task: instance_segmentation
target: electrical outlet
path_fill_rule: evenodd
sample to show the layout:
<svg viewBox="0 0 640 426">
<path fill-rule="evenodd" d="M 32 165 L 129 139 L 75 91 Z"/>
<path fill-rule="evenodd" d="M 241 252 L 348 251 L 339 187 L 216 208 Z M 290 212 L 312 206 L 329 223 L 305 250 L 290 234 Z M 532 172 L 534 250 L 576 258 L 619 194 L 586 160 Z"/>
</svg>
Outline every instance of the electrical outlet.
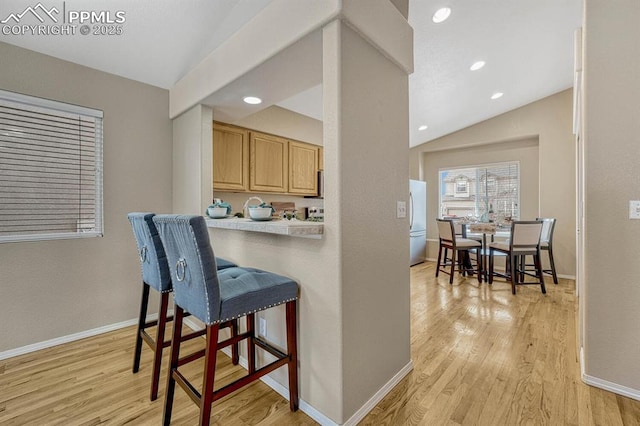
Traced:
<svg viewBox="0 0 640 426">
<path fill-rule="evenodd" d="M 259 318 L 259 335 L 266 337 L 267 331 L 267 322 L 265 318 Z"/>
<path fill-rule="evenodd" d="M 405 218 L 406 216 L 406 202 L 404 201 L 397 201 L 397 210 L 396 214 L 397 218 Z"/>
</svg>

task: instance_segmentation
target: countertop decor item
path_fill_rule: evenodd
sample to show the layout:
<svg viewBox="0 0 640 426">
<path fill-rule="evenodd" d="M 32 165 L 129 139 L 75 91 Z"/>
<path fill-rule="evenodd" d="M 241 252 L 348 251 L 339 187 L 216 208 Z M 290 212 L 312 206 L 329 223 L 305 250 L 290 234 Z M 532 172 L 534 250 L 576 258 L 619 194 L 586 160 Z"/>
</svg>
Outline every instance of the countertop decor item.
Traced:
<svg viewBox="0 0 640 426">
<path fill-rule="evenodd" d="M 273 208 L 269 205 L 263 203 L 259 206 L 248 206 L 249 215 L 252 220 L 261 220 L 259 221 L 271 220 L 271 216 L 273 212 Z"/>
<path fill-rule="evenodd" d="M 207 215 L 212 218 L 223 218 L 230 214 L 232 209 L 230 204 L 219 199 L 214 199 L 214 203 L 210 205 L 207 209 Z"/>
</svg>

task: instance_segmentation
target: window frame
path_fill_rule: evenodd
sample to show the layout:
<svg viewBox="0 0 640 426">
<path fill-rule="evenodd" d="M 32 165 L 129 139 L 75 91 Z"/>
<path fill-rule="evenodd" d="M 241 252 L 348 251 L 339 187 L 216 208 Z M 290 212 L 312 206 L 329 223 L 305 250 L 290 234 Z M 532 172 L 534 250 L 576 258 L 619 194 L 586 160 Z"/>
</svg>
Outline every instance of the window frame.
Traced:
<svg viewBox="0 0 640 426">
<path fill-rule="evenodd" d="M 87 188 L 93 187 L 93 194 L 95 198 L 93 204 L 95 211 L 91 217 L 95 223 L 90 231 L 83 230 L 82 225 L 78 224 L 75 232 L 54 232 L 52 228 L 47 231 L 32 233 L 22 233 L 18 232 L 14 234 L 0 235 L 0 243 L 5 243 L 27 241 L 40 241 L 100 237 L 104 236 L 103 185 L 103 124 L 104 116 L 103 111 L 82 106 L 67 103 L 8 91 L 0 90 L 0 101 L 3 105 L 8 104 L 20 104 L 27 110 L 32 109 L 40 110 L 40 114 L 51 114 L 60 117 L 71 114 L 87 119 L 95 120 L 94 137 L 86 139 L 93 142 L 94 158 L 93 164 L 95 168 L 92 177 L 95 183 Z M 78 160 L 78 167 L 82 169 L 82 160 Z"/>
<path fill-rule="evenodd" d="M 517 165 L 517 179 L 518 185 L 516 206 L 514 220 L 519 220 L 522 211 L 520 199 L 521 200 L 522 183 L 520 179 L 521 175 L 521 165 L 519 160 L 512 160 L 500 162 L 443 167 L 438 169 L 438 207 L 439 217 L 449 216 L 444 212 L 443 205 L 443 188 L 447 187 L 442 177 L 443 172 L 447 172 L 453 176 L 459 175 L 461 170 L 476 169 L 476 175 L 480 169 L 488 169 L 500 167 L 507 167 L 513 165 Z M 491 189 L 493 191 L 488 194 L 488 198 L 497 195 L 498 187 L 499 186 L 495 176 L 488 176 L 485 174 L 484 179 L 488 178 L 487 185 L 487 190 Z M 469 197 L 473 196 L 475 205 L 482 203 L 481 195 L 476 192 L 473 195 L 469 190 Z M 454 179 L 454 191 L 453 196 L 456 197 L 456 188 L 458 177 Z M 478 207 L 474 207 L 477 216 L 480 217 L 479 211 Z M 469 181 L 468 186 L 470 190 L 473 182 Z M 479 180 L 472 185 L 479 186 Z M 490 207 L 487 207 L 487 214 L 489 214 Z M 493 185 L 488 184 L 493 180 Z M 488 200 L 487 204 L 491 204 Z"/>
</svg>

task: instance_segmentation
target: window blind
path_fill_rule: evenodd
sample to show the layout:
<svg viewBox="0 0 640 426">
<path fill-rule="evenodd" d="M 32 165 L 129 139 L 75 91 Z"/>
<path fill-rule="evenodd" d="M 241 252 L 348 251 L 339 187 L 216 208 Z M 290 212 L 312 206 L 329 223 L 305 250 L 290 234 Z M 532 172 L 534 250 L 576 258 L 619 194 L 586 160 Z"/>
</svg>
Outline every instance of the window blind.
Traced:
<svg viewBox="0 0 640 426">
<path fill-rule="evenodd" d="M 0 91 L 0 242 L 101 236 L 103 231 L 102 214 L 102 111 L 8 92 Z"/>
</svg>

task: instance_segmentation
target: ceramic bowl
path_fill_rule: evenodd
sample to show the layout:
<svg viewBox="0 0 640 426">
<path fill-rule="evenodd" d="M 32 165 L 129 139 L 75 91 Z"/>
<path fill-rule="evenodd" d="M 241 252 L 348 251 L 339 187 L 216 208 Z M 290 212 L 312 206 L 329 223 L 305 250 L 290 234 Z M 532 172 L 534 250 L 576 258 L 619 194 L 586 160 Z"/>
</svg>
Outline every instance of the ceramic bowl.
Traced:
<svg viewBox="0 0 640 426">
<path fill-rule="evenodd" d="M 210 217 L 215 218 L 222 218 L 226 217 L 227 213 L 227 208 L 223 207 L 210 207 L 207 209 L 207 213 Z"/>
<path fill-rule="evenodd" d="M 264 219 L 262 220 L 267 219 L 271 217 L 272 212 L 272 208 L 270 207 L 249 207 L 249 215 L 251 219 L 259 219 L 257 220 Z"/>
</svg>

